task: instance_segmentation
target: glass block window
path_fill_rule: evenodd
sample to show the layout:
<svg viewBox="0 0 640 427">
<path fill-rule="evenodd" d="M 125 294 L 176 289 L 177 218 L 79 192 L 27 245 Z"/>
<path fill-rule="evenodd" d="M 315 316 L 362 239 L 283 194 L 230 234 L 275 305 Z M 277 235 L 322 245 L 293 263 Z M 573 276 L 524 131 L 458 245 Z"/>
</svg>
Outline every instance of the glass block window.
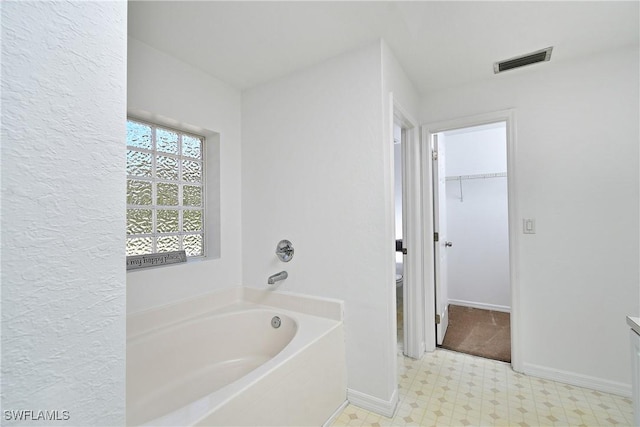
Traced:
<svg viewBox="0 0 640 427">
<path fill-rule="evenodd" d="M 127 230 L 126 256 L 167 252 L 184 249 L 188 257 L 204 256 L 204 192 L 204 137 L 186 133 L 165 127 L 130 119 L 127 122 Z"/>
</svg>

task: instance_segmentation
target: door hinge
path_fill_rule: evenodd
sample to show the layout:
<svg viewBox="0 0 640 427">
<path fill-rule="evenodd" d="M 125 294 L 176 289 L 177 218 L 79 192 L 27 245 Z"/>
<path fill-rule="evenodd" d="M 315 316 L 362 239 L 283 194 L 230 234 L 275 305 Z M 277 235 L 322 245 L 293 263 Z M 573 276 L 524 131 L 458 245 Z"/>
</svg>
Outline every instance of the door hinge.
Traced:
<svg viewBox="0 0 640 427">
<path fill-rule="evenodd" d="M 435 318 L 435 322 L 436 324 L 440 324 L 441 322 L 441 316 L 438 314 L 436 314 Z"/>
<path fill-rule="evenodd" d="M 407 249 L 405 248 L 402 249 L 402 254 L 405 255 L 407 255 Z"/>
<path fill-rule="evenodd" d="M 432 160 L 437 161 L 438 159 L 438 152 L 434 150 L 432 152 Z"/>
<path fill-rule="evenodd" d="M 438 232 L 434 232 L 434 242 L 439 242 L 439 234 Z"/>
</svg>

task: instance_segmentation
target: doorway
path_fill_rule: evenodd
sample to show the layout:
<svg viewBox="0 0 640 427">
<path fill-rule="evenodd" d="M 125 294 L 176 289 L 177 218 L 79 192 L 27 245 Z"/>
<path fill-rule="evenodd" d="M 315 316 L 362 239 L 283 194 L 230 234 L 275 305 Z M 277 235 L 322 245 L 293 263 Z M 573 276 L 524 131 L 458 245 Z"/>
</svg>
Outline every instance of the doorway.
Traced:
<svg viewBox="0 0 640 427">
<path fill-rule="evenodd" d="M 424 224 L 425 278 L 432 275 L 433 280 L 425 284 L 425 307 L 426 319 L 434 319 L 434 324 L 426 329 L 427 351 L 432 351 L 446 340 L 453 306 L 457 312 L 477 309 L 509 314 L 507 335 L 511 342 L 507 345 L 512 365 L 516 370 L 519 362 L 518 321 L 518 285 L 516 281 L 517 218 L 514 180 L 515 176 L 515 115 L 512 109 L 478 116 L 431 124 L 423 126 L 423 211 L 432 213 Z M 477 144 L 484 132 L 484 136 L 501 134 L 502 138 L 494 138 L 493 149 L 490 145 Z M 489 251 L 486 245 L 492 239 L 500 242 Z M 504 198 L 497 204 L 495 197 L 501 191 Z M 454 283 L 453 289 L 447 286 L 448 279 Z M 450 257 L 453 264 L 451 268 L 446 268 Z M 496 231 L 496 222 L 500 223 L 500 231 Z M 450 153 L 453 163 L 446 161 Z M 482 221 L 493 218 L 488 224 Z M 492 151 L 495 156 L 485 156 Z M 452 227 L 449 234 L 447 223 Z M 496 215 L 497 206 L 501 212 Z"/>
<path fill-rule="evenodd" d="M 405 345 L 404 341 L 405 337 L 404 331 L 405 329 L 404 288 L 403 284 L 404 280 L 404 264 L 405 264 L 403 251 L 407 251 L 403 248 L 403 236 L 407 233 L 403 228 L 403 214 L 406 210 L 402 208 L 404 199 L 403 194 L 404 183 L 403 185 L 403 165 L 404 161 L 403 157 L 402 130 L 401 124 L 394 122 L 393 138 L 394 148 L 393 152 L 394 156 L 394 189 L 395 221 L 395 266 L 396 302 L 397 340 L 398 352 L 404 354 Z"/>
<path fill-rule="evenodd" d="M 389 241 L 389 245 L 395 245 L 394 266 L 399 263 L 397 273 L 402 275 L 401 284 L 395 281 L 392 294 L 396 305 L 396 317 L 397 327 L 396 342 L 403 355 L 413 358 L 420 358 L 425 350 L 424 284 L 423 265 L 424 254 L 422 232 L 423 224 L 421 184 L 422 170 L 420 129 L 415 120 L 393 99 L 392 142 L 395 146 L 391 149 L 394 165 L 394 177 L 393 181 L 396 218 L 396 242 Z M 396 145 L 395 139 L 400 140 Z"/>
<path fill-rule="evenodd" d="M 510 301 L 506 125 L 503 121 L 488 124 L 449 130 L 435 134 L 433 139 L 434 181 L 434 229 L 439 237 L 434 243 L 435 259 L 436 311 L 440 321 L 436 326 L 437 345 L 447 349 L 510 363 Z"/>
</svg>

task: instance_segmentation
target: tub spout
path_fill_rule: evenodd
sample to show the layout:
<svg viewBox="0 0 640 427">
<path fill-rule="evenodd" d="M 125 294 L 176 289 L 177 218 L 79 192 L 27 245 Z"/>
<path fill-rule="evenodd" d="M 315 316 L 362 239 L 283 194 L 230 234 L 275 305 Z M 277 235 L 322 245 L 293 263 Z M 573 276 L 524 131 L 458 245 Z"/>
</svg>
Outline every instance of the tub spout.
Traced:
<svg viewBox="0 0 640 427">
<path fill-rule="evenodd" d="M 268 284 L 272 285 L 279 281 L 285 280 L 288 276 L 288 274 L 285 270 L 280 272 L 273 275 L 268 278 Z"/>
</svg>

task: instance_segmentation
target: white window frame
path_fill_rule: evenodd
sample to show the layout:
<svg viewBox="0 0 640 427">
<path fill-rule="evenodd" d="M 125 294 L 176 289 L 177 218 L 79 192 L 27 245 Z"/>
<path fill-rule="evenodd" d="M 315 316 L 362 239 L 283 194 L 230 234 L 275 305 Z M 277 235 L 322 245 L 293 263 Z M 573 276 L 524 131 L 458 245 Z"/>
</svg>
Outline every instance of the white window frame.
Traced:
<svg viewBox="0 0 640 427">
<path fill-rule="evenodd" d="M 179 236 L 179 250 L 184 249 L 183 241 L 184 236 L 195 235 L 201 235 L 202 250 L 200 254 L 192 255 L 187 254 L 187 258 L 192 259 L 203 258 L 207 256 L 207 202 L 206 198 L 207 192 L 207 137 L 202 135 L 162 124 L 140 119 L 134 116 L 128 116 L 126 120 L 151 127 L 152 149 L 148 149 L 126 145 L 127 152 L 132 149 L 141 152 L 151 154 L 152 170 L 151 177 L 146 177 L 127 175 L 127 180 L 151 182 L 151 205 L 135 205 L 127 203 L 126 209 L 146 209 L 152 211 L 152 233 L 127 234 L 125 230 L 127 240 L 133 238 L 151 238 L 152 245 L 150 254 L 163 253 L 157 251 L 157 237 Z M 178 180 L 171 180 L 159 178 L 156 172 L 156 161 L 158 154 L 177 159 L 178 163 Z M 156 135 L 158 128 L 179 134 L 177 155 L 156 150 Z M 157 232 L 157 215 L 159 210 L 178 210 L 179 231 L 175 232 Z M 157 183 L 178 184 L 178 204 L 174 206 L 162 205 L 157 204 Z M 199 162 L 201 166 L 201 181 L 197 183 L 182 180 L 182 170 L 183 160 Z M 199 160 L 192 157 L 184 156 L 182 152 L 182 135 L 198 138 L 201 142 L 201 154 Z M 188 206 L 183 204 L 183 185 L 200 186 L 201 190 L 201 202 L 200 207 Z M 198 231 L 182 231 L 185 210 L 200 210 L 202 229 Z"/>
</svg>

